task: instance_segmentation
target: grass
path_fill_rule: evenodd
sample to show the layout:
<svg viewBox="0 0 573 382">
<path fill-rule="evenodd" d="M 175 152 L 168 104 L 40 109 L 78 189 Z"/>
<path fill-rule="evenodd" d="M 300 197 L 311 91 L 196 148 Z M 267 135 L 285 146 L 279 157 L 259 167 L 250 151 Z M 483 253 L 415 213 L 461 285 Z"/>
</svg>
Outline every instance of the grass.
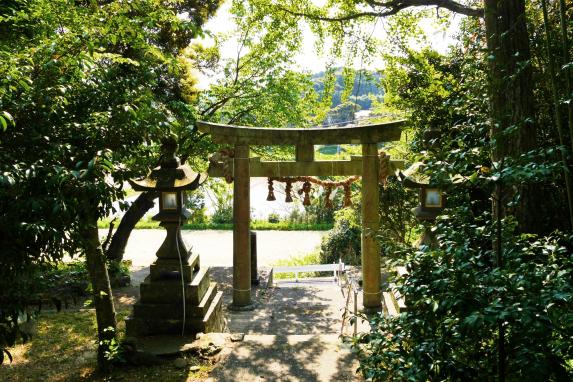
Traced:
<svg viewBox="0 0 573 382">
<path fill-rule="evenodd" d="M 54 311 L 42 312 L 37 321 L 37 332 L 28 343 L 17 345 L 9 350 L 14 358 L 13 363 L 0 366 L 0 381 L 44 381 L 48 382 L 65 381 L 151 381 L 174 382 L 203 380 L 215 366 L 206 362 L 202 364 L 196 359 L 188 359 L 189 367 L 182 369 L 175 368 L 170 360 L 156 366 L 116 366 L 109 375 L 101 375 L 96 372 L 96 335 L 95 310 L 76 307 L 59 313 Z M 131 286 L 115 294 L 115 305 L 117 310 L 118 328 L 121 336 L 124 330 L 124 318 L 128 315 L 135 300 Z M 192 372 L 188 368 L 192 365 L 200 366 L 199 370 Z M 121 293 L 128 289 L 130 293 Z"/>
<path fill-rule="evenodd" d="M 284 221 L 276 223 L 271 223 L 261 220 L 255 220 L 251 222 L 251 230 L 269 230 L 292 231 L 324 231 L 332 229 L 332 224 L 316 224 L 292 223 Z M 191 224 L 184 224 L 182 228 L 188 230 L 233 230 L 233 224 L 201 223 L 193 223 Z M 149 216 L 137 222 L 136 229 L 160 229 L 159 222 L 151 220 Z M 109 219 L 104 219 L 99 221 L 98 222 L 98 228 L 105 229 L 109 228 L 111 220 Z M 113 223 L 117 226 L 118 222 Z"/>
<path fill-rule="evenodd" d="M 355 145 L 345 144 L 340 146 L 340 151 L 337 145 L 325 145 L 318 148 L 315 152 L 315 160 L 350 160 L 351 155 L 361 155 L 361 145 Z"/>
<path fill-rule="evenodd" d="M 315 251 L 304 255 L 293 256 L 287 259 L 279 260 L 272 265 L 276 266 L 295 266 L 315 264 L 321 264 L 320 253 L 319 251 Z M 281 273 L 279 274 L 273 275 L 273 279 L 291 279 L 295 277 L 295 273 Z M 317 277 L 321 272 L 299 272 L 299 278 L 308 277 Z M 333 273 L 329 272 L 330 276 Z"/>
</svg>

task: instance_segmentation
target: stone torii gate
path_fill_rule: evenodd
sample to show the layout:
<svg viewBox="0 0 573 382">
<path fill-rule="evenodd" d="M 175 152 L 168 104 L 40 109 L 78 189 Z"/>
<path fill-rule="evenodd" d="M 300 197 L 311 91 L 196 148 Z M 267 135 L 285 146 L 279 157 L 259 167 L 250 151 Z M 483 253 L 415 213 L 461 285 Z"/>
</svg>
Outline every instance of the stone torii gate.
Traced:
<svg viewBox="0 0 573 382">
<path fill-rule="evenodd" d="M 233 306 L 238 307 L 247 307 L 251 305 L 250 212 L 250 177 L 328 176 L 343 176 L 362 175 L 362 234 L 361 239 L 363 291 L 363 306 L 368 312 L 381 309 L 380 270 L 380 250 L 375 236 L 379 228 L 378 206 L 379 202 L 379 171 L 378 142 L 399 141 L 404 120 L 387 123 L 352 127 L 308 128 L 268 128 L 235 126 L 202 122 L 197 123 L 199 131 L 210 134 L 214 143 L 234 145 L 234 154 L 232 170 L 234 180 L 233 207 Z M 322 161 L 314 161 L 314 146 L 326 144 L 362 144 L 362 156 L 353 156 L 350 160 Z M 262 161 L 257 157 L 249 158 L 249 145 L 294 145 L 296 150 L 296 161 Z M 225 175 L 221 166 L 210 166 L 209 176 L 220 177 Z M 400 167 L 401 161 L 391 161 L 394 167 Z"/>
</svg>

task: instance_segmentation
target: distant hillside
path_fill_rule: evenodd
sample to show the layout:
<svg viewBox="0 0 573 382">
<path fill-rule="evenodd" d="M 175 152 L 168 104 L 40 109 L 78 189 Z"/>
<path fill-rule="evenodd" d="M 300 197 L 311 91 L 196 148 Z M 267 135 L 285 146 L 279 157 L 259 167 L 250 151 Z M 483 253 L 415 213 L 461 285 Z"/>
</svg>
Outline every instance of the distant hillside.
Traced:
<svg viewBox="0 0 573 382">
<path fill-rule="evenodd" d="M 371 100 L 369 96 L 372 95 L 381 100 L 384 94 L 383 90 L 380 86 L 380 73 L 364 70 L 361 75 L 357 72 L 355 76 L 352 92 L 347 101 L 356 102 L 362 110 L 370 109 L 371 105 Z M 341 96 L 344 90 L 344 80 L 341 68 L 336 68 L 336 81 L 335 90 L 331 106 L 333 109 L 341 105 Z M 319 72 L 312 75 L 312 79 L 314 83 L 314 88 L 318 93 L 322 95 L 324 88 L 324 82 L 325 72 Z"/>
</svg>

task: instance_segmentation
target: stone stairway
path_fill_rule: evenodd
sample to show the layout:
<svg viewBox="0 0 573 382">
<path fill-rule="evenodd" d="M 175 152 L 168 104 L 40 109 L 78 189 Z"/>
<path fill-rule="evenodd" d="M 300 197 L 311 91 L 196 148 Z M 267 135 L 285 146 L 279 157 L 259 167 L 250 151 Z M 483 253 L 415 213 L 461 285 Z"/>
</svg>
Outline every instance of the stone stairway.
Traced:
<svg viewBox="0 0 573 382">
<path fill-rule="evenodd" d="M 222 296 L 224 292 L 218 291 L 217 284 L 210 280 L 210 267 L 201 267 L 198 254 L 194 254 L 183 267 L 183 286 L 181 280 L 181 273 L 172 269 L 181 269 L 177 260 L 158 259 L 150 268 L 150 273 L 140 285 L 140 299 L 134 306 L 132 315 L 126 319 L 126 336 L 138 338 L 153 335 L 181 335 L 184 321 L 185 335 L 191 335 L 201 332 L 222 332 L 225 327 L 222 306 L 223 301 Z M 183 308 L 185 304 L 185 316 Z"/>
</svg>

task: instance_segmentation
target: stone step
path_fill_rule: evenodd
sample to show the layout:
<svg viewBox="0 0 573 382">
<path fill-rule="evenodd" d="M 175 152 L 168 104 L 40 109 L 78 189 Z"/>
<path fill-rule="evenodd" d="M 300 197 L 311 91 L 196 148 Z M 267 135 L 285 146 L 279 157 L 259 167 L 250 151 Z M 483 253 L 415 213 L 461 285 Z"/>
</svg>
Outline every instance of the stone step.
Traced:
<svg viewBox="0 0 573 382">
<path fill-rule="evenodd" d="M 390 292 L 391 296 L 395 302 L 395 304 L 398 308 L 399 312 L 405 311 L 409 310 L 405 302 L 405 298 L 404 297 L 396 288 L 394 284 L 390 284 Z"/>
<path fill-rule="evenodd" d="M 201 317 L 205 317 L 207 315 L 209 308 L 214 300 L 218 294 L 218 290 L 217 283 L 211 282 L 208 289 L 203 298 L 197 307 L 195 308 L 199 313 Z"/>
<path fill-rule="evenodd" d="M 165 318 L 178 317 L 182 317 L 183 308 L 181 300 L 177 303 L 147 303 L 137 302 L 133 308 L 133 316 L 136 317 Z M 186 305 L 186 317 L 193 318 L 201 318 L 205 317 L 211 302 L 215 297 L 217 293 L 217 284 L 213 282 L 210 285 L 205 295 L 198 306 L 190 305 Z"/>
<path fill-rule="evenodd" d="M 141 337 L 151 335 L 182 334 L 182 319 L 174 319 L 146 318 L 129 316 L 125 320 L 127 337 Z M 203 319 L 199 318 L 185 319 L 185 336 L 192 336 L 197 333 L 204 332 L 204 328 Z"/>
<path fill-rule="evenodd" d="M 208 310 L 203 320 L 203 333 L 212 332 L 223 332 L 226 326 L 222 306 L 223 298 L 222 300 L 223 292 L 217 292 L 215 298 L 211 302 Z"/>
<path fill-rule="evenodd" d="M 155 281 L 158 280 L 180 280 L 182 272 L 185 282 L 191 282 L 194 274 L 199 271 L 200 267 L 198 254 L 192 254 L 187 264 L 181 264 L 178 259 L 172 259 L 158 258 L 150 267 L 150 279 Z"/>
<path fill-rule="evenodd" d="M 180 280 L 155 280 L 147 278 L 140 286 L 140 301 L 145 304 L 175 304 L 182 303 L 182 286 Z M 185 296 L 186 304 L 190 306 L 198 306 L 208 290 L 210 282 L 209 273 L 209 267 L 204 267 L 194 274 L 193 279 L 190 283 L 185 283 Z"/>
<path fill-rule="evenodd" d="M 192 268 L 194 272 L 199 271 L 200 267 L 200 258 L 198 253 L 192 253 L 190 258 L 189 259 L 189 264 L 191 268 Z"/>
<path fill-rule="evenodd" d="M 149 317 L 135 316 L 133 315 L 125 319 L 126 327 L 126 337 L 140 337 L 152 335 L 182 334 L 183 317 L 177 318 L 174 314 L 171 318 Z M 185 336 L 191 336 L 200 332 L 204 332 L 222 331 L 225 327 L 222 305 L 222 296 L 223 292 L 217 292 L 210 305 L 205 317 L 186 317 L 185 322 Z"/>
<path fill-rule="evenodd" d="M 193 298 L 193 305 L 199 305 L 201 301 L 207 292 L 209 288 L 210 284 L 210 280 L 209 273 L 210 269 L 207 265 L 206 267 L 200 268 L 198 272 L 195 274 L 190 286 Z M 198 298 L 194 300 L 196 296 Z"/>
<path fill-rule="evenodd" d="M 395 304 L 395 302 L 393 298 L 389 292 L 383 292 L 383 296 L 385 311 L 388 316 L 398 316 L 399 312 L 398 308 Z"/>
</svg>

